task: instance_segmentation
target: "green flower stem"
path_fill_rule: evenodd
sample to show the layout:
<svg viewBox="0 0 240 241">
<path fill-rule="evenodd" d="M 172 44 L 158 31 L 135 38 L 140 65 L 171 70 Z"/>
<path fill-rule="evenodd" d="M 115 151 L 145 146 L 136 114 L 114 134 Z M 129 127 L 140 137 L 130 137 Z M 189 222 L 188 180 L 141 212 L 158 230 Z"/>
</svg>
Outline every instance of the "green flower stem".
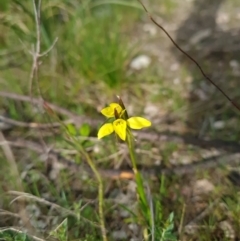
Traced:
<svg viewBox="0 0 240 241">
<path fill-rule="evenodd" d="M 143 179 L 139 171 L 138 170 L 136 162 L 136 158 L 133 141 L 133 138 L 131 134 L 127 133 L 127 143 L 129 151 L 132 164 L 133 171 L 135 175 L 135 178 L 137 186 L 137 192 L 139 200 L 140 207 L 141 213 L 142 213 L 144 217 L 146 222 L 149 223 L 147 220 L 149 220 L 150 211 L 146 195 L 144 187 L 144 184 Z"/>
</svg>

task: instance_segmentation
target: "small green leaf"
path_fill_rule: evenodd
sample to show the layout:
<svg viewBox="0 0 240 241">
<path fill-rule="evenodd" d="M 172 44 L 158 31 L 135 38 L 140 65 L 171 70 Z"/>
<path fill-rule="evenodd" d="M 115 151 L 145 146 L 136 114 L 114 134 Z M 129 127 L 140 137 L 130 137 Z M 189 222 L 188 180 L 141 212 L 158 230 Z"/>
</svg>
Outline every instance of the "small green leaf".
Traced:
<svg viewBox="0 0 240 241">
<path fill-rule="evenodd" d="M 166 229 L 166 232 L 171 232 L 174 228 L 174 224 L 172 223 L 170 224 L 169 225 Z"/>
<path fill-rule="evenodd" d="M 90 132 L 90 126 L 88 124 L 84 123 L 79 129 L 79 134 L 82 136 L 87 136 L 85 137 L 89 136 Z"/>
<path fill-rule="evenodd" d="M 75 126 L 72 124 L 68 124 L 67 127 L 68 133 L 73 136 L 76 136 L 77 132 Z"/>
<path fill-rule="evenodd" d="M 177 240 L 176 236 L 174 234 L 170 233 L 165 233 L 163 239 L 163 240 L 170 241 L 170 240 L 173 241 Z"/>
<path fill-rule="evenodd" d="M 171 212 L 168 219 L 170 223 L 172 223 L 174 218 L 174 214 L 175 213 Z"/>
</svg>

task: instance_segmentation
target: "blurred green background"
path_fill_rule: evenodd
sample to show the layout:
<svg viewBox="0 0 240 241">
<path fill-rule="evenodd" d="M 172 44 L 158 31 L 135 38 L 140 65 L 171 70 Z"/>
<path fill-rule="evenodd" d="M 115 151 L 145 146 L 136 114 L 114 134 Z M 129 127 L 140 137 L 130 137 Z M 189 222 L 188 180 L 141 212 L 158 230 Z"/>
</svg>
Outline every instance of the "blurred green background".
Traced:
<svg viewBox="0 0 240 241">
<path fill-rule="evenodd" d="M 39 59 L 39 85 L 44 98 L 69 108 L 78 113 L 84 112 L 86 105 L 92 106 L 99 104 L 98 108 L 112 100 L 114 95 L 119 94 L 141 99 L 144 105 L 147 92 L 145 86 L 151 87 L 162 82 L 161 77 L 162 69 L 157 61 L 157 56 L 151 56 L 146 47 L 152 39 L 157 39 L 156 35 L 150 36 L 148 30 L 143 29 L 144 22 L 149 22 L 146 14 L 137 1 L 92 1 L 63 1 L 42 1 L 41 14 L 41 49 L 42 53 L 51 47 L 57 37 L 57 42 L 48 54 Z M 32 1 L 15 1 L 1 1 L 0 50 L 1 59 L 0 63 L 1 73 L 1 79 L 0 86 L 1 90 L 12 91 L 29 95 L 29 79 L 32 63 L 32 57 L 29 53 L 36 44 L 36 28 Z M 131 61 L 140 54 L 145 54 L 149 59 L 156 59 L 145 69 L 135 70 L 130 67 Z M 175 7 L 175 1 L 163 1 L 157 12 L 169 18 Z M 36 81 L 33 81 L 33 95 L 37 95 L 37 88 Z M 149 6 L 154 9 L 151 4 L 158 4 L 152 0 Z M 148 95 L 147 99 L 151 100 L 153 96 Z M 158 90 L 157 96 L 161 91 L 159 85 Z"/>
</svg>

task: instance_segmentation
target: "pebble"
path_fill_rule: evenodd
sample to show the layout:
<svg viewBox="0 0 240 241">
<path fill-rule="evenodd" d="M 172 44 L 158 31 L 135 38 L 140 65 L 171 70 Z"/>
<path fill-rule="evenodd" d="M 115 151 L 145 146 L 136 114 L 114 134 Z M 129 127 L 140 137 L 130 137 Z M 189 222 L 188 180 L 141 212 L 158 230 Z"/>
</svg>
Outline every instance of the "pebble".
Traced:
<svg viewBox="0 0 240 241">
<path fill-rule="evenodd" d="M 225 122 L 223 121 L 217 121 L 213 123 L 214 130 L 215 129 L 219 129 L 217 130 L 222 129 L 225 127 Z"/>
<path fill-rule="evenodd" d="M 195 189 L 193 190 L 195 195 L 197 195 L 208 194 L 214 190 L 214 186 L 209 180 L 205 179 L 201 179 L 196 181 L 193 188 Z"/>
<path fill-rule="evenodd" d="M 149 66 L 151 62 L 151 58 L 149 56 L 145 55 L 141 55 L 139 56 L 138 56 L 132 60 L 130 64 L 130 68 L 134 70 L 140 70 L 148 67 Z"/>
<path fill-rule="evenodd" d="M 144 24 L 143 29 L 144 31 L 148 33 L 152 36 L 155 36 L 157 32 L 157 31 L 156 27 L 152 24 Z"/>
<path fill-rule="evenodd" d="M 126 240 L 127 238 L 127 233 L 125 231 L 121 230 L 117 231 L 114 231 L 112 232 L 112 236 L 114 240 Z"/>
</svg>

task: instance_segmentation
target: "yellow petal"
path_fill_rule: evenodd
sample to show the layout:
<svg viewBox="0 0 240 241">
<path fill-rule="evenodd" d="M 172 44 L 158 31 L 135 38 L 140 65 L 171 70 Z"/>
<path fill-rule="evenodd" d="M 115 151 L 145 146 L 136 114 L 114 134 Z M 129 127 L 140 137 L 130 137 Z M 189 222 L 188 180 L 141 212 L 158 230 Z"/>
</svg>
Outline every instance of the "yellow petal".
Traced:
<svg viewBox="0 0 240 241">
<path fill-rule="evenodd" d="M 114 130 L 123 141 L 127 140 L 126 139 L 126 134 L 127 124 L 125 120 L 122 119 L 118 119 L 113 122 L 113 126 Z"/>
<path fill-rule="evenodd" d="M 116 103 L 112 103 L 108 106 L 110 107 L 107 107 L 101 110 L 101 113 L 108 118 L 110 118 L 115 116 L 114 113 L 114 109 L 116 109 L 119 114 L 121 113 L 122 109 L 120 105 Z"/>
<path fill-rule="evenodd" d="M 151 126 L 151 122 L 144 118 L 140 117 L 132 117 L 128 119 L 127 122 L 128 126 L 133 129 L 142 129 L 142 128 Z"/>
<path fill-rule="evenodd" d="M 99 129 L 98 134 L 98 139 L 100 139 L 104 137 L 105 136 L 109 135 L 114 131 L 113 126 L 113 124 L 111 123 L 107 123 L 105 124 Z"/>
</svg>

